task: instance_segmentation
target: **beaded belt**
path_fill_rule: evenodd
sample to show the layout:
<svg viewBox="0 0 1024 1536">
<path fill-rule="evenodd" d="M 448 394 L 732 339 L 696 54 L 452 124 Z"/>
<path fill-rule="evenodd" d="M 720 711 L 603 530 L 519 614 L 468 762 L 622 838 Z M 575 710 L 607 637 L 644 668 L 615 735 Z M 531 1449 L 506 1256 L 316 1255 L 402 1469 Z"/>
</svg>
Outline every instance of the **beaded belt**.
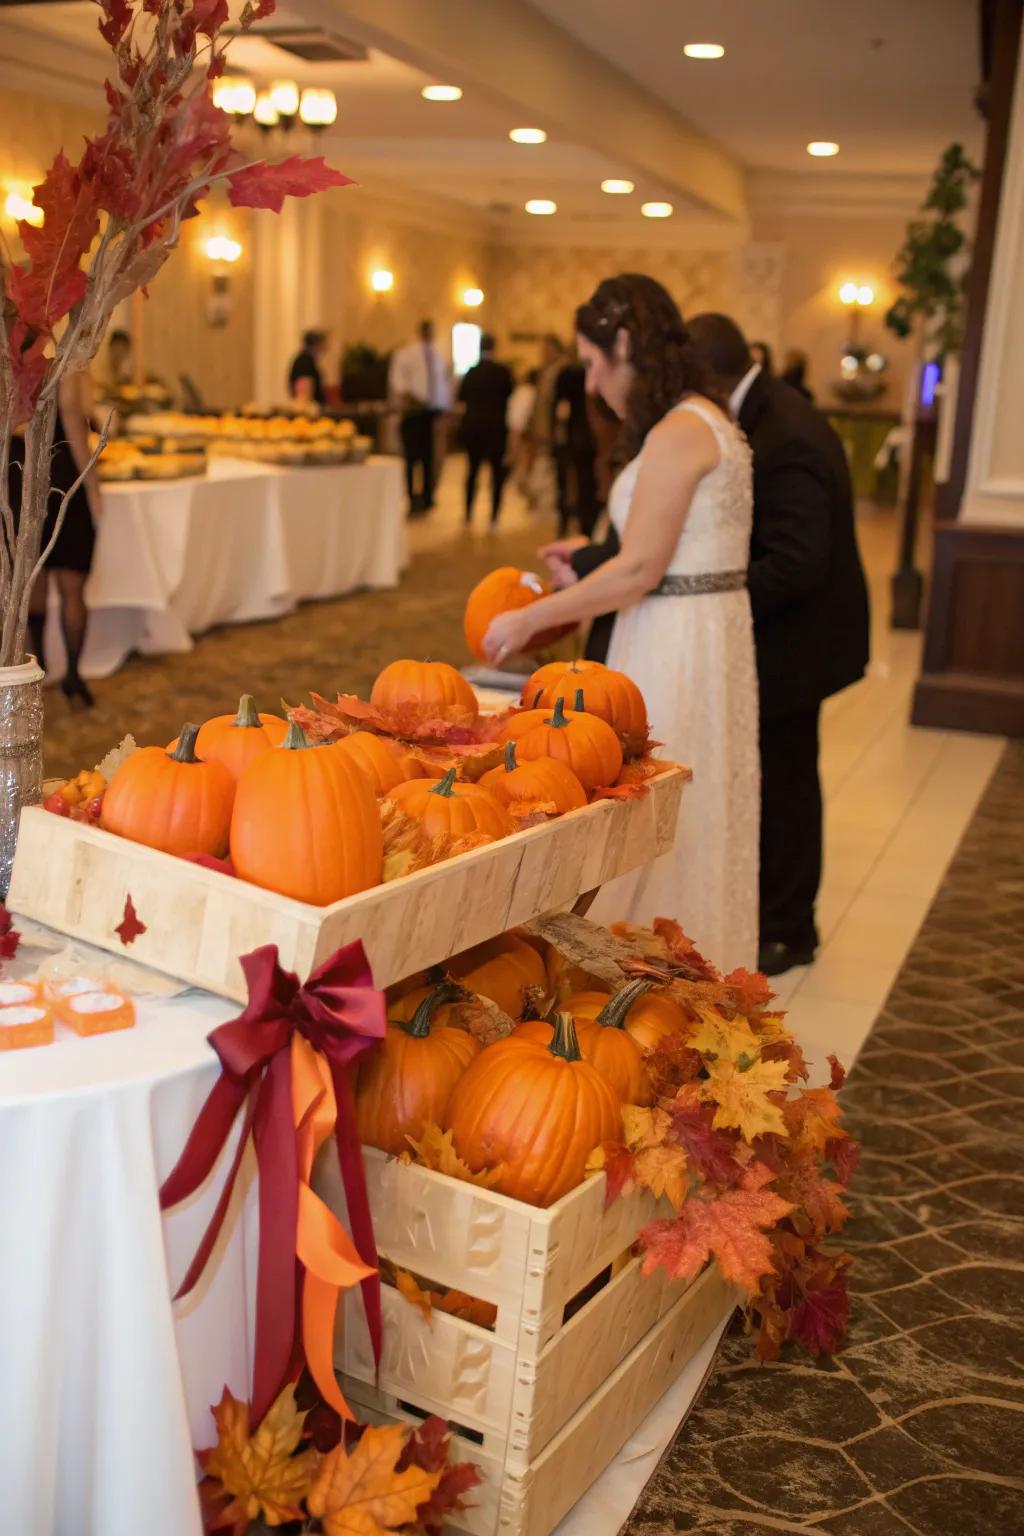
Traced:
<svg viewBox="0 0 1024 1536">
<path fill-rule="evenodd" d="M 711 573 L 666 575 L 659 584 L 648 596 L 684 596 L 726 592 L 744 589 L 748 582 L 746 569 Z"/>
</svg>

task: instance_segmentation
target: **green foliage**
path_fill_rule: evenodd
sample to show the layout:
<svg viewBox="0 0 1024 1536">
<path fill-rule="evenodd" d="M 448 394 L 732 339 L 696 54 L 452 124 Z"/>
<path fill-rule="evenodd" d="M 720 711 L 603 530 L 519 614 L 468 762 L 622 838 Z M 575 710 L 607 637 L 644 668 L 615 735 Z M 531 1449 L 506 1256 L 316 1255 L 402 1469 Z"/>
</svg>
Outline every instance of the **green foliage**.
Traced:
<svg viewBox="0 0 1024 1536">
<path fill-rule="evenodd" d="M 886 326 L 902 339 L 909 336 L 918 321 L 929 351 L 939 356 L 959 350 L 962 341 L 969 254 L 966 237 L 957 220 L 967 205 L 970 187 L 980 174 L 957 142 L 945 150 L 920 216 L 909 224 L 905 242 L 895 260 L 895 274 L 902 291 L 885 316 Z"/>
</svg>

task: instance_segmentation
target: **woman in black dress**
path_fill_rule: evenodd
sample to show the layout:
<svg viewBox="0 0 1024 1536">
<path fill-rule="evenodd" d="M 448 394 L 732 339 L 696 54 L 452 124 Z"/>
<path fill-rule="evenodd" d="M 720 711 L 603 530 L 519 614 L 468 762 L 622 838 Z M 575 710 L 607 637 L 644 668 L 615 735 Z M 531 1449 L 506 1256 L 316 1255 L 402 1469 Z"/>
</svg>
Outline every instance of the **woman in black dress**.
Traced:
<svg viewBox="0 0 1024 1536">
<path fill-rule="evenodd" d="M 59 533 L 31 594 L 29 620 L 30 646 L 41 666 L 45 666 L 43 648 L 50 571 L 56 579 L 67 662 L 61 688 L 73 708 L 90 708 L 94 697 L 78 671 L 89 618 L 83 590 L 91 568 L 95 542 L 95 528 L 101 505 L 95 466 L 70 498 Z M 72 487 L 89 459 L 87 379 L 85 373 L 63 380 L 59 387 L 48 511 L 44 525 L 41 548 L 45 550 L 52 537 L 62 497 Z M 17 515 L 21 499 L 23 439 L 17 437 L 12 445 L 9 480 L 11 505 Z"/>
</svg>

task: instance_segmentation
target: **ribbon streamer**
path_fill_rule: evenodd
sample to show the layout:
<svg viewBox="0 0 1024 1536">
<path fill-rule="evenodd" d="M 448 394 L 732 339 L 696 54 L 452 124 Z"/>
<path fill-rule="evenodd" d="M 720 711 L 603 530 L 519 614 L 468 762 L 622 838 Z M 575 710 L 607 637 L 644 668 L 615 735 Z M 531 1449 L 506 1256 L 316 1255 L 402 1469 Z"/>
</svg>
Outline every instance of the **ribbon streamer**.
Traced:
<svg viewBox="0 0 1024 1536">
<path fill-rule="evenodd" d="M 194 1194 L 210 1174 L 244 1105 L 241 1135 L 217 1205 L 175 1299 L 187 1295 L 203 1273 L 221 1229 L 250 1131 L 258 1161 L 260 1226 L 252 1403 L 252 1421 L 257 1425 L 295 1371 L 301 1357 L 297 1335 L 301 1319 L 302 1350 L 322 1397 L 347 1418 L 353 1417 L 336 1384 L 332 1363 L 334 1322 L 340 1290 L 360 1283 L 374 1356 L 379 1364 L 381 1341 L 380 1281 L 361 1152 L 355 1130 L 350 1064 L 386 1034 L 384 995 L 376 990 L 361 942 L 340 949 L 303 983 L 279 966 L 276 946 L 266 945 L 240 958 L 250 997 L 243 1013 L 213 1031 L 208 1038 L 221 1063 L 221 1073 L 201 1109 L 178 1162 L 160 1190 L 162 1210 Z M 309 1185 L 316 1152 L 334 1133 L 352 1230 L 352 1239 Z"/>
</svg>

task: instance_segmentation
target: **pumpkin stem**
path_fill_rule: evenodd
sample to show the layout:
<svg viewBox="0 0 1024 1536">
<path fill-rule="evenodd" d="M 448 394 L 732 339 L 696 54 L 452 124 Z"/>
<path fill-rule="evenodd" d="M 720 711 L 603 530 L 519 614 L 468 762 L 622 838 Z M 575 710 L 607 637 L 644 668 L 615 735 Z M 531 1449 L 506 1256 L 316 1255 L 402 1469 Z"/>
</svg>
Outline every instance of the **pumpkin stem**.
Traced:
<svg viewBox="0 0 1024 1536">
<path fill-rule="evenodd" d="M 410 1038 L 421 1039 L 428 1037 L 434 1015 L 439 1007 L 445 1004 L 458 1001 L 465 995 L 461 988 L 450 982 L 446 981 L 436 985 L 421 1002 L 417 1008 L 411 1021 L 399 1021 L 399 1025 Z"/>
<path fill-rule="evenodd" d="M 429 792 L 450 799 L 453 795 L 453 786 L 456 780 L 456 768 L 450 768 L 442 780 L 432 788 Z"/>
<path fill-rule="evenodd" d="M 510 740 L 505 746 L 504 757 L 504 763 L 505 771 L 509 773 L 515 771 L 517 767 L 516 752 L 516 744 L 514 740 Z"/>
<path fill-rule="evenodd" d="M 571 1014 L 565 1011 L 555 1012 L 551 1020 L 554 1032 L 549 1048 L 551 1054 L 570 1062 L 582 1060 L 582 1056 L 579 1045 L 574 1021 Z"/>
<path fill-rule="evenodd" d="M 576 691 L 574 709 L 577 712 L 585 712 L 584 695 L 584 690 L 581 688 Z"/>
<path fill-rule="evenodd" d="M 564 705 L 564 698 L 560 695 L 556 700 L 553 714 L 551 719 L 545 722 L 546 725 L 559 729 L 566 728 L 570 723 L 565 714 Z"/>
<path fill-rule="evenodd" d="M 309 748 L 313 745 L 308 739 L 300 726 L 294 721 L 289 721 L 288 729 L 285 737 L 281 743 L 281 749 L 288 750 L 299 750 Z"/>
<path fill-rule="evenodd" d="M 261 726 L 261 721 L 255 703 L 253 695 L 249 694 L 243 694 L 240 699 L 237 713 L 232 726 L 239 728 L 256 728 Z"/>
<path fill-rule="evenodd" d="M 166 754 L 176 762 L 192 764 L 200 761 L 195 754 L 195 745 L 199 730 L 199 725 L 188 723 L 181 728 L 175 750 Z"/>
<path fill-rule="evenodd" d="M 655 985 L 648 978 L 636 978 L 623 986 L 600 1011 L 596 1021 L 599 1025 L 623 1029 L 628 1015 L 634 1004 Z"/>
</svg>

